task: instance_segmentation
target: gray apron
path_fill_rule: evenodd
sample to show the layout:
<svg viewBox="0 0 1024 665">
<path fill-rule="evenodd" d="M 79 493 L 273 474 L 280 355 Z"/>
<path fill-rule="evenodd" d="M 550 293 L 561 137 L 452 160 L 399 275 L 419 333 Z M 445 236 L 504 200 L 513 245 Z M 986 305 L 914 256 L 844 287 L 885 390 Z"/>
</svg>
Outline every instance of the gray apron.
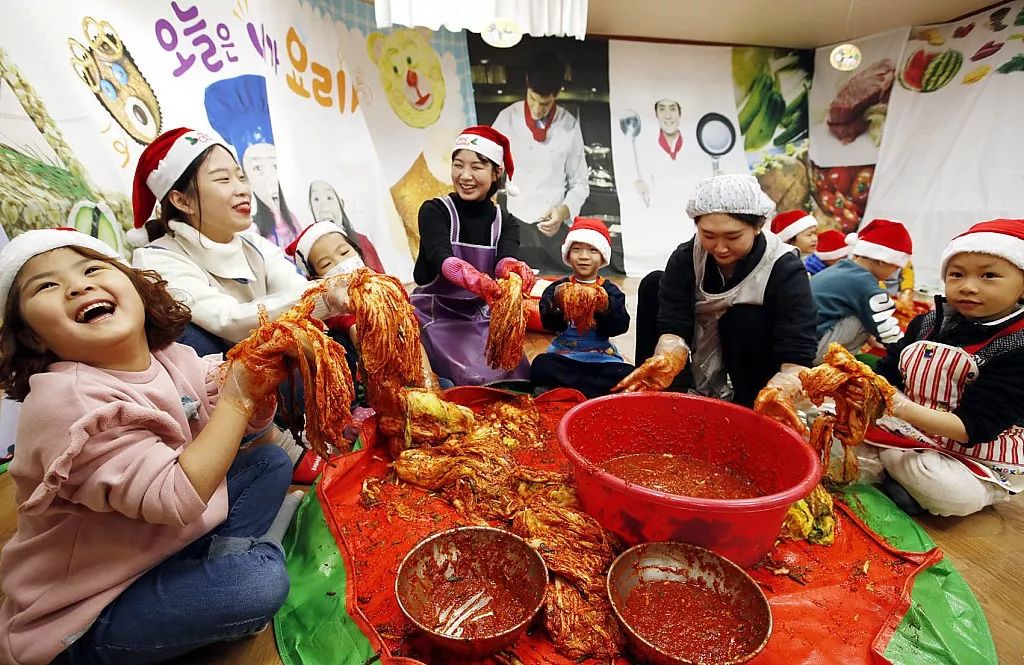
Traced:
<svg viewBox="0 0 1024 665">
<path fill-rule="evenodd" d="M 767 231 L 762 231 L 766 240 L 765 252 L 758 264 L 741 282 L 728 291 L 715 294 L 706 292 L 703 287 L 705 271 L 708 255 L 697 238 L 694 242 L 693 261 L 696 281 L 695 326 L 694 349 L 691 357 L 696 393 L 725 400 L 731 399 L 733 394 L 724 365 L 718 331 L 718 322 L 728 309 L 739 304 L 763 305 L 766 286 L 772 270 L 777 260 L 783 256 L 795 252 L 796 248 L 784 243 L 775 235 Z"/>
<path fill-rule="evenodd" d="M 450 379 L 457 385 L 481 385 L 495 381 L 528 378 L 529 363 L 524 355 L 514 372 L 491 368 L 487 363 L 485 349 L 490 320 L 490 310 L 482 298 L 446 280 L 440 271 L 433 281 L 414 290 L 411 299 L 421 326 L 422 342 L 433 369 L 439 376 Z M 449 211 L 451 225 L 450 238 L 453 256 L 467 262 L 481 272 L 493 277 L 502 222 L 501 207 L 496 205 L 496 213 L 491 225 L 490 243 L 485 246 L 459 243 L 460 220 L 454 204 L 448 195 L 439 199 Z"/>
</svg>

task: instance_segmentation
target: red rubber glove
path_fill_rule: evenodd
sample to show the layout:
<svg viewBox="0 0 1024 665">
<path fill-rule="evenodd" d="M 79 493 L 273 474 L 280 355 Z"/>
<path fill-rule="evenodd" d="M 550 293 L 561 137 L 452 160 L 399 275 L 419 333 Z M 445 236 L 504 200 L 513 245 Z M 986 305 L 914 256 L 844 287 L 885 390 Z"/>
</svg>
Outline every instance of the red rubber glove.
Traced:
<svg viewBox="0 0 1024 665">
<path fill-rule="evenodd" d="M 469 291 L 479 296 L 489 303 L 501 296 L 501 290 L 495 280 L 488 275 L 479 271 L 466 261 L 455 257 L 448 257 L 442 264 L 441 273 L 448 281 Z"/>
<path fill-rule="evenodd" d="M 533 271 L 527 264 L 512 257 L 507 257 L 500 260 L 497 264 L 495 274 L 499 279 L 506 278 L 512 273 L 519 275 L 523 282 L 523 292 L 524 296 L 529 296 L 536 282 L 536 277 Z"/>
</svg>

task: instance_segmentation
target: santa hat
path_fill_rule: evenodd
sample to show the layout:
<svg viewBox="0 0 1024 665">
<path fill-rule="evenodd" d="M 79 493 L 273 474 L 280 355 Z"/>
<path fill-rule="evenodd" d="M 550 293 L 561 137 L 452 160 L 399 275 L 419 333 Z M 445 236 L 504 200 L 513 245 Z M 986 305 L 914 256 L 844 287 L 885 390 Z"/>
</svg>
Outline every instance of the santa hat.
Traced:
<svg viewBox="0 0 1024 665">
<path fill-rule="evenodd" d="M 519 195 L 519 190 L 511 182 L 514 170 L 514 165 L 509 140 L 505 135 L 489 126 L 478 125 L 464 129 L 456 139 L 452 153 L 464 149 L 475 151 L 499 165 L 503 166 L 506 177 L 506 194 L 513 196 Z"/>
<path fill-rule="evenodd" d="M 775 203 L 763 192 L 757 179 L 750 174 L 721 174 L 698 182 L 692 199 L 687 203 L 686 212 L 692 220 L 704 215 L 717 213 L 728 214 L 749 214 L 764 217 L 771 215 L 775 208 Z"/>
<path fill-rule="evenodd" d="M 903 267 L 909 262 L 912 252 L 912 241 L 909 233 L 901 222 L 881 219 L 875 219 L 860 229 L 858 233 L 848 236 L 848 242 L 852 245 L 851 254 L 855 256 L 861 256 L 882 261 L 891 264 Z"/>
<path fill-rule="evenodd" d="M 941 254 L 941 268 L 943 276 L 949 262 L 954 255 L 961 253 L 978 253 L 992 255 L 1006 260 L 1024 271 L 1024 219 L 995 219 L 973 225 L 970 229 L 952 239 Z"/>
<path fill-rule="evenodd" d="M 611 239 L 607 226 L 601 220 L 593 218 L 576 217 L 562 245 L 561 251 L 564 262 L 569 265 L 568 257 L 571 246 L 577 242 L 591 246 L 599 252 L 602 258 L 602 268 L 610 263 L 611 251 Z"/>
<path fill-rule="evenodd" d="M 174 184 L 198 156 L 213 145 L 222 144 L 206 134 L 187 128 L 177 128 L 163 133 L 146 147 L 139 158 L 134 178 L 132 197 L 135 229 L 141 229 L 152 213 L 156 203 L 165 197 L 171 190 Z M 129 233 L 129 241 L 136 246 L 140 244 L 135 240 L 142 240 L 141 235 Z"/>
<path fill-rule="evenodd" d="M 99 239 L 68 228 L 56 228 L 52 229 L 29 230 L 12 239 L 0 252 L 0 313 L 5 307 L 16 277 L 25 264 L 37 255 L 62 247 L 81 247 L 90 249 L 108 258 L 120 260 L 122 258 L 110 245 Z"/>
<path fill-rule="evenodd" d="M 287 255 L 301 259 L 303 263 L 308 264 L 308 260 L 309 254 L 317 241 L 324 236 L 333 233 L 343 233 L 343 228 L 332 222 L 320 221 L 322 222 L 315 222 L 306 227 L 284 250 Z"/>
<path fill-rule="evenodd" d="M 793 210 L 780 213 L 775 216 L 771 223 L 771 231 L 783 241 L 787 242 L 806 230 L 816 228 L 818 224 L 817 220 L 813 216 L 802 210 Z"/>
<path fill-rule="evenodd" d="M 833 229 L 829 229 L 818 234 L 818 244 L 815 253 L 821 260 L 834 260 L 843 258 L 849 255 L 850 251 L 850 247 L 847 241 L 847 237 L 839 231 Z"/>
</svg>

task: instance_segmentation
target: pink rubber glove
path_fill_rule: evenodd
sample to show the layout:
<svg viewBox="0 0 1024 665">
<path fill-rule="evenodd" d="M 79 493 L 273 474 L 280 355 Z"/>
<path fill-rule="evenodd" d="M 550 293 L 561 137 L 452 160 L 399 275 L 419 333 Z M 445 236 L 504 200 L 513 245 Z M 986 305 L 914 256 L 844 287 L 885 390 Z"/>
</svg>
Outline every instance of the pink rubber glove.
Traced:
<svg viewBox="0 0 1024 665">
<path fill-rule="evenodd" d="M 523 294 L 528 297 L 537 281 L 534 272 L 527 264 L 512 257 L 507 257 L 500 260 L 497 264 L 495 273 L 498 278 L 507 278 L 511 272 L 519 275 L 523 282 Z"/>
<path fill-rule="evenodd" d="M 501 290 L 493 278 L 481 272 L 464 260 L 454 257 L 448 257 L 442 264 L 441 273 L 448 281 L 469 291 L 479 296 L 489 303 L 501 296 Z"/>
</svg>

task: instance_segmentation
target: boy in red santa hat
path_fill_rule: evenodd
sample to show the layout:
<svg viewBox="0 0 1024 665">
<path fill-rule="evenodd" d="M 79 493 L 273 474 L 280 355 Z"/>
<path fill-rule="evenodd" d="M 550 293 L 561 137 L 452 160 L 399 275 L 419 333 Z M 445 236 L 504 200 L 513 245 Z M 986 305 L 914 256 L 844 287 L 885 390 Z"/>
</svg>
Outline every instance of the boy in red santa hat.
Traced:
<svg viewBox="0 0 1024 665">
<path fill-rule="evenodd" d="M 817 234 L 817 246 L 814 253 L 805 259 L 804 263 L 808 273 L 813 275 L 838 262 L 850 254 L 850 246 L 845 235 L 839 231 L 830 229 Z"/>
<path fill-rule="evenodd" d="M 1024 220 L 998 219 L 977 224 L 948 243 L 941 258 L 946 297 L 936 296 L 936 309 L 911 321 L 905 337 L 879 363 L 876 371 L 906 393 L 896 395 L 891 411 L 897 420 L 883 419 L 868 435 L 868 441 L 884 446 L 879 455 L 889 477 L 882 488 L 910 513 L 919 506 L 936 515 L 966 515 L 1009 498 L 1024 488 L 1024 304 Z"/>
<path fill-rule="evenodd" d="M 898 343 L 903 335 L 895 316 L 896 308 L 894 301 L 878 284 L 893 275 L 911 259 L 912 239 L 902 223 L 877 218 L 862 228 L 851 248 L 852 257 L 841 260 L 833 266 L 812 276 L 810 280 L 811 290 L 818 312 L 817 334 L 819 343 L 815 362 L 819 364 L 830 343 L 835 342 L 856 353 L 872 334 L 883 346 Z"/>
<path fill-rule="evenodd" d="M 796 247 L 800 250 L 801 258 L 805 259 L 815 252 L 818 242 L 817 220 L 804 210 L 793 210 L 779 213 L 773 219 L 771 223 L 771 231 L 783 241 Z"/>
<path fill-rule="evenodd" d="M 634 370 L 634 366 L 625 362 L 609 338 L 628 332 L 630 321 L 623 292 L 615 285 L 599 276 L 598 271 L 609 263 L 611 252 L 610 233 L 601 220 L 577 217 L 562 244 L 563 260 L 574 273 L 551 284 L 545 289 L 539 305 L 541 319 L 545 328 L 558 333 L 546 352 L 536 357 L 531 366 L 531 382 L 542 387 L 566 387 L 578 389 L 589 398 L 605 394 Z M 568 283 L 593 285 L 604 290 L 607 296 L 607 306 L 594 313 L 594 328 L 583 332 L 565 318 L 563 300 Z"/>
</svg>

